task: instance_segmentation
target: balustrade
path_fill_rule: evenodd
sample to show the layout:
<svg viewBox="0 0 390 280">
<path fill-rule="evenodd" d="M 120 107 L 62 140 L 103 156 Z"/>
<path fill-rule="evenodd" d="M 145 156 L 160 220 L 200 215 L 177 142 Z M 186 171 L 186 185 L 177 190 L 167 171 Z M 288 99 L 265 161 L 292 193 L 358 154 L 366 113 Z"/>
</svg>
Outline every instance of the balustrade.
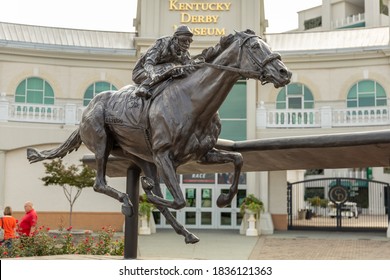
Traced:
<svg viewBox="0 0 390 280">
<path fill-rule="evenodd" d="M 373 107 L 351 108 L 337 109 L 329 107 L 323 107 L 319 109 L 289 109 L 285 110 L 277 109 L 267 109 L 262 106 L 257 109 L 257 128 L 324 128 L 339 127 L 362 126 L 371 126 L 386 125 L 390 124 L 388 107 Z"/>
<path fill-rule="evenodd" d="M 336 20 L 332 22 L 332 25 L 335 29 L 344 27 L 356 24 L 365 21 L 365 15 L 364 13 L 360 13 L 358 14 L 352 15 L 348 17 L 341 19 Z"/>
<path fill-rule="evenodd" d="M 72 104 L 60 105 L 46 105 L 38 104 L 16 103 L 9 102 L 3 98 L 0 102 L 0 121 L 3 122 L 13 121 L 14 122 L 26 122 L 49 123 L 63 124 L 70 125 L 74 125 L 79 123 L 81 118 L 81 113 L 84 107 Z"/>
<path fill-rule="evenodd" d="M 381 107 L 339 108 L 324 107 L 316 109 L 266 109 L 262 103 L 257 109 L 256 118 L 257 128 L 263 129 L 272 128 L 325 128 L 340 127 L 363 126 L 371 126 L 390 125 L 389 112 L 389 108 L 385 106 Z M 71 125 L 76 125 L 80 123 L 84 106 L 74 104 L 54 105 L 44 105 L 17 103 L 9 102 L 3 99 L 0 102 L 0 122 L 14 121 L 17 122 L 29 122 L 52 123 Z"/>
</svg>

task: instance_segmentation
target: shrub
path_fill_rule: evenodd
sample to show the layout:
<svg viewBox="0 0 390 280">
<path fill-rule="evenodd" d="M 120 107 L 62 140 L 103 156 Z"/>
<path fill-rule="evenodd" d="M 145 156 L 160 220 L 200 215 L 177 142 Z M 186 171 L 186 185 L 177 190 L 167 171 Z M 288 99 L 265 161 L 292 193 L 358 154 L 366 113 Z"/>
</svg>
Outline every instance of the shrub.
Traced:
<svg viewBox="0 0 390 280">
<path fill-rule="evenodd" d="M 242 203 L 240 207 L 240 211 L 242 214 L 245 213 L 246 210 L 249 210 L 257 214 L 258 215 L 261 213 L 259 212 L 264 212 L 264 205 L 262 201 L 257 198 L 252 194 L 249 194 L 248 196 L 244 198 Z"/>
<path fill-rule="evenodd" d="M 86 237 L 82 240 L 76 241 L 72 233 L 72 229 L 71 227 L 66 230 L 60 230 L 59 235 L 49 236 L 49 228 L 41 227 L 28 236 L 20 236 L 14 239 L 11 249 L 6 248 L 4 245 L 0 246 L 0 258 L 11 258 L 24 257 L 41 256 L 65 254 L 79 254 L 102 255 L 110 255 L 123 256 L 124 252 L 124 239 L 121 238 L 114 241 L 115 231 L 110 227 L 103 227 L 101 231 L 98 232 L 96 236 L 91 235 L 89 231 L 85 233 Z"/>
</svg>

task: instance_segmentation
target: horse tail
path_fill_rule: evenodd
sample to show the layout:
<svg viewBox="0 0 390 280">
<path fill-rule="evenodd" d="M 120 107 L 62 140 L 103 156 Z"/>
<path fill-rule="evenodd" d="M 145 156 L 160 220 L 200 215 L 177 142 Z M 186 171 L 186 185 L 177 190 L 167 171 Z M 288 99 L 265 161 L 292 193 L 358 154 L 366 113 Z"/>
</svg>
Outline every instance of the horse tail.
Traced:
<svg viewBox="0 0 390 280">
<path fill-rule="evenodd" d="M 28 149 L 27 147 L 27 159 L 28 159 L 30 163 L 32 163 L 40 161 L 47 159 L 62 158 L 73 151 L 78 149 L 82 143 L 81 136 L 80 138 L 79 128 L 78 128 L 69 136 L 67 140 L 58 147 L 53 149 L 47 150 L 39 151 L 34 148 L 29 147 Z"/>
</svg>

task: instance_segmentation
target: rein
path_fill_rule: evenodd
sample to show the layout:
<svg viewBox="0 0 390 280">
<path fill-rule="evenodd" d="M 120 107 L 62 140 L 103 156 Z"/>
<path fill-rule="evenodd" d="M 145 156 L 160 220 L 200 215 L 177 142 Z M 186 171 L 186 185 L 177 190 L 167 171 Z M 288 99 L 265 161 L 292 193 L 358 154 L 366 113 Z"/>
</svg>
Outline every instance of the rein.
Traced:
<svg viewBox="0 0 390 280">
<path fill-rule="evenodd" d="M 241 60 L 242 56 L 242 49 L 245 45 L 248 40 L 255 37 L 260 38 L 259 36 L 255 35 L 253 36 L 249 36 L 243 40 L 244 41 L 240 43 L 239 56 L 237 67 L 227 66 L 204 62 L 200 63 L 205 65 L 216 69 L 223 70 L 224 70 L 237 73 L 243 76 L 247 75 L 261 78 L 262 74 L 263 73 L 257 71 L 244 69 L 239 68 L 239 64 Z M 256 65 L 261 69 L 258 70 L 263 70 L 264 67 L 269 63 L 276 59 L 282 60 L 280 54 L 275 52 L 268 55 L 262 62 L 257 60 L 253 55 L 253 53 L 249 51 L 249 53 L 248 51 L 250 57 Z"/>
<path fill-rule="evenodd" d="M 216 64 L 204 62 L 203 64 L 210 67 L 221 70 L 224 70 L 232 72 L 238 73 L 243 76 L 243 75 L 247 74 L 246 75 L 260 76 L 260 73 L 256 71 L 250 70 L 241 69 L 236 67 L 227 66 Z"/>
</svg>

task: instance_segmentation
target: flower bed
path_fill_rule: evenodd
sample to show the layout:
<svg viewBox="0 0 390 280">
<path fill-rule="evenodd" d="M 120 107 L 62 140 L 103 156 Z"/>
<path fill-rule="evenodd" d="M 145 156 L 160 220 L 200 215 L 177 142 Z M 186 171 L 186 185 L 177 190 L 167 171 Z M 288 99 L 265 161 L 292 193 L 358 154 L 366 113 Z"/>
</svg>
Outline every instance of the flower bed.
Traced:
<svg viewBox="0 0 390 280">
<path fill-rule="evenodd" d="M 35 256 L 70 254 L 111 255 L 115 255 L 122 256 L 124 253 L 124 241 L 123 237 L 116 239 L 115 236 L 115 231 L 110 227 L 103 227 L 100 231 L 95 234 L 91 231 L 76 231 L 71 229 L 51 231 L 49 228 L 41 227 L 28 236 L 19 236 L 13 240 L 12 248 L 8 249 L 5 245 L 0 246 L 0 258 L 11 258 Z"/>
</svg>

